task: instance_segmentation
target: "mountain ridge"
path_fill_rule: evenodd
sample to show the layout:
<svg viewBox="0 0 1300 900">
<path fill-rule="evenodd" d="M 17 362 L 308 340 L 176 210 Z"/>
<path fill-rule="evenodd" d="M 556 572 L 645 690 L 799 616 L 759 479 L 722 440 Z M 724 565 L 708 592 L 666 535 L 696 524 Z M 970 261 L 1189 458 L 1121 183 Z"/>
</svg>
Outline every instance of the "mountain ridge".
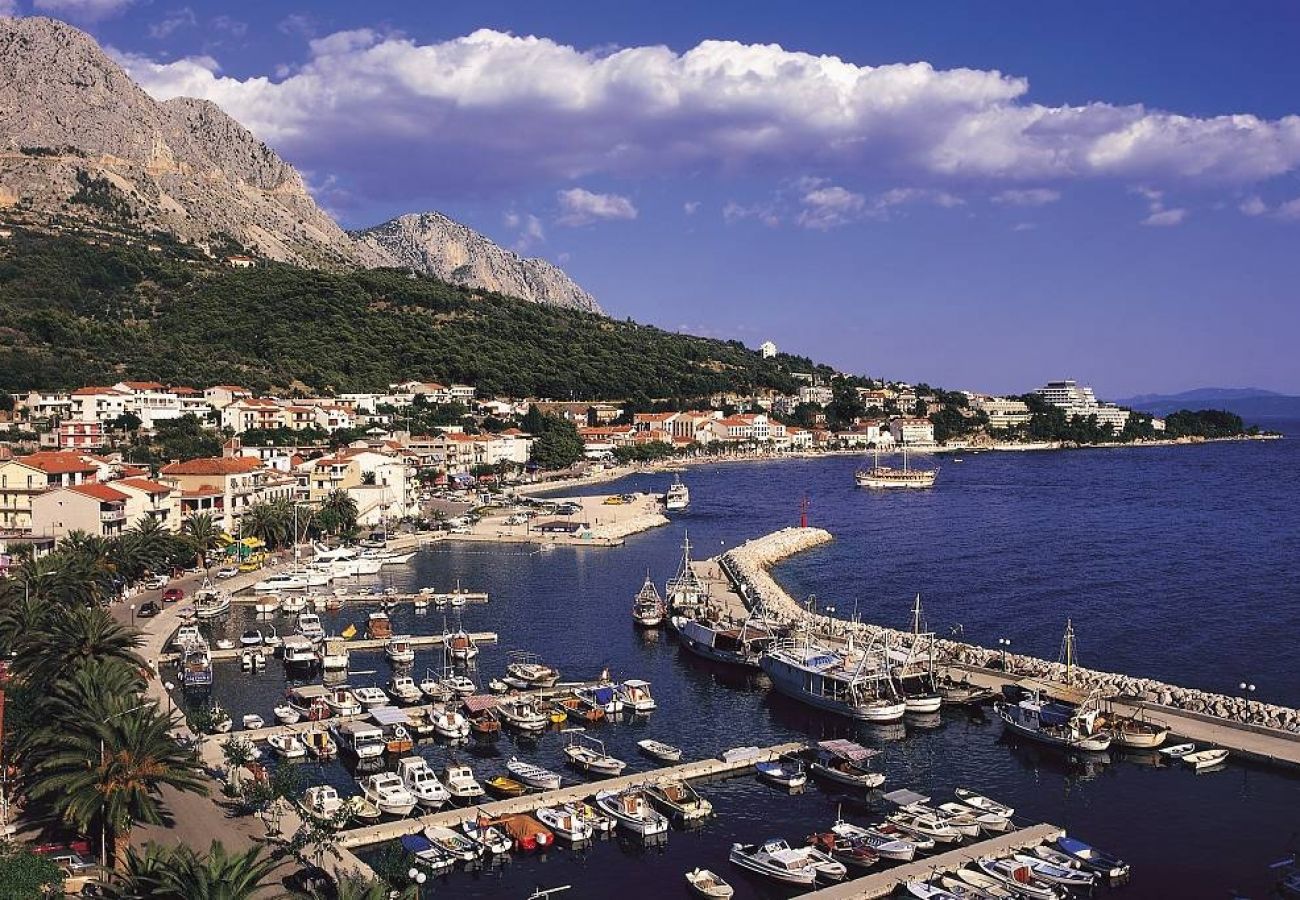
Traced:
<svg viewBox="0 0 1300 900">
<path fill-rule="evenodd" d="M 1300 396 L 1294 396 L 1259 388 L 1223 388 L 1207 387 L 1193 389 L 1173 394 L 1141 394 L 1115 401 L 1120 405 L 1161 416 L 1186 408 L 1191 404 L 1208 404 L 1247 418 L 1300 418 Z"/>
</svg>

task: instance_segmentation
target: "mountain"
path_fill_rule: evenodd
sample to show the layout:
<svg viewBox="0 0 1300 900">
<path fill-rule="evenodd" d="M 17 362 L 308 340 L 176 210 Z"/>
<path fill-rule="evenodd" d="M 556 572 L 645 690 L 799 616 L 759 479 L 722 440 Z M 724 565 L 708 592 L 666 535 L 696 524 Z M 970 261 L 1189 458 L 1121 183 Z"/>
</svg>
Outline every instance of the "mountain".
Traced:
<svg viewBox="0 0 1300 900">
<path fill-rule="evenodd" d="M 0 17 L 0 219 L 61 228 L 71 225 L 107 234 L 162 232 L 221 256 L 243 247 L 272 260 L 325 269 L 396 266 L 476 288 L 549 304 L 600 312 L 595 300 L 555 266 L 542 260 L 522 259 L 466 227 L 436 213 L 405 216 L 351 237 L 315 202 L 297 171 L 213 102 L 182 97 L 159 103 L 147 94 L 85 33 L 56 19 Z"/>
<path fill-rule="evenodd" d="M 1116 401 L 1120 405 L 1164 416 L 1181 409 L 1197 409 L 1210 408 L 1226 410 L 1247 419 L 1268 418 L 1300 418 L 1300 396 L 1291 396 L 1256 388 L 1221 388 L 1209 387 L 1195 389 L 1175 394 L 1144 394 Z"/>
<path fill-rule="evenodd" d="M 591 312 L 601 312 L 596 300 L 558 267 L 543 259 L 522 257 L 497 245 L 481 234 L 436 212 L 404 215 L 378 226 L 351 232 L 357 242 L 377 255 L 386 255 L 397 266 L 413 269 L 451 283 L 480 288 L 536 302 L 572 307 Z"/>
</svg>

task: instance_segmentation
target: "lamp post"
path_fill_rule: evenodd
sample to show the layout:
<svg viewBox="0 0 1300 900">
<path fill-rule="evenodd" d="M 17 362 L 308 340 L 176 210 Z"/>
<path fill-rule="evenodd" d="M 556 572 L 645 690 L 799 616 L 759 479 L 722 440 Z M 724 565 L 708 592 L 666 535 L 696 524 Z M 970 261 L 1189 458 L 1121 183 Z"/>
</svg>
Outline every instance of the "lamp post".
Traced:
<svg viewBox="0 0 1300 900">
<path fill-rule="evenodd" d="M 109 716 L 100 722 L 101 727 L 113 720 L 144 708 L 152 703 L 143 703 Z M 107 868 L 106 842 L 107 825 L 106 821 L 101 820 L 101 868 Z M 101 731 L 100 744 L 101 767 L 107 767 L 106 746 L 103 734 Z"/>
<path fill-rule="evenodd" d="M 1256 690 L 1256 684 L 1245 682 L 1239 683 L 1239 690 L 1242 691 L 1246 705 L 1245 714 L 1247 722 L 1249 722 L 1250 716 L 1250 700 L 1251 696 Z"/>
<path fill-rule="evenodd" d="M 1000 637 L 997 642 L 1000 648 L 1002 668 L 1003 672 L 1009 672 L 1007 655 L 1008 649 L 1011 645 L 1011 639 L 1004 637 Z"/>
<path fill-rule="evenodd" d="M 416 886 L 416 900 L 420 900 L 421 896 L 421 889 L 427 878 L 426 872 L 413 867 L 407 873 L 409 879 Z"/>
<path fill-rule="evenodd" d="M 133 602 L 129 607 L 130 613 L 130 623 L 133 628 L 134 626 L 134 622 L 136 606 Z"/>
<path fill-rule="evenodd" d="M 176 685 L 170 681 L 166 681 L 163 685 L 167 694 L 168 704 L 168 710 L 169 718 L 173 713 L 174 709 L 172 697 L 172 692 Z"/>
</svg>

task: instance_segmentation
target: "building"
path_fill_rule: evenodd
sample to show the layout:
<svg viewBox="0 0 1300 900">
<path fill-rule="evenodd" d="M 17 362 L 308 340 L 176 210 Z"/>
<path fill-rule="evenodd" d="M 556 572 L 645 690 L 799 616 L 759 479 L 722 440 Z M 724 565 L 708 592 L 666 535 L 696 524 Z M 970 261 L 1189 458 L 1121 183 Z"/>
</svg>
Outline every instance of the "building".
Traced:
<svg viewBox="0 0 1300 900">
<path fill-rule="evenodd" d="M 91 386 L 76 389 L 70 394 L 71 404 L 68 418 L 82 422 L 109 423 L 121 416 L 127 411 L 127 400 L 130 395 L 126 392 L 110 387 Z"/>
<path fill-rule="evenodd" d="M 1085 419 L 1096 415 L 1098 425 L 1110 425 L 1117 431 L 1123 429 L 1129 419 L 1130 411 L 1112 404 L 1098 401 L 1091 387 L 1078 385 L 1074 380 L 1052 381 L 1033 392 L 1047 402 L 1063 410 L 1068 420 L 1077 417 Z"/>
<path fill-rule="evenodd" d="M 830 404 L 833 398 L 833 392 L 830 387 L 821 385 L 805 385 L 798 388 L 797 397 L 799 403 L 808 403 L 823 406 Z"/>
<path fill-rule="evenodd" d="M 255 267 L 256 262 L 253 258 L 242 255 L 233 255 L 226 258 L 226 264 L 232 268 L 241 269 L 247 269 Z"/>
<path fill-rule="evenodd" d="M 173 489 L 159 482 L 142 477 L 127 477 L 109 483 L 113 488 L 126 496 L 126 512 L 129 525 L 135 525 L 145 518 L 153 518 L 169 531 L 179 531 L 181 524 L 178 499 Z"/>
<path fill-rule="evenodd" d="M 33 496 L 31 500 L 32 534 L 61 539 L 75 531 L 98 537 L 110 538 L 120 535 L 128 525 L 127 494 L 107 484 L 86 483 L 64 488 L 56 488 Z"/>
<path fill-rule="evenodd" d="M 66 450 L 102 450 L 106 445 L 105 423 L 97 421 L 83 421 L 75 419 L 60 421 L 56 430 L 58 448 Z"/>
<path fill-rule="evenodd" d="M 32 531 L 32 502 L 35 497 L 50 490 L 97 482 L 99 475 L 99 466 L 94 460 L 80 454 L 64 452 L 38 452 L 27 456 L 14 458 L 0 463 L 0 531 L 29 535 Z"/>
<path fill-rule="evenodd" d="M 971 399 L 971 405 L 977 410 L 987 414 L 989 427 L 997 429 L 1013 427 L 1026 424 L 1031 420 L 1031 414 L 1029 408 L 1023 401 L 1000 397 L 976 396 Z"/>
<path fill-rule="evenodd" d="M 235 532 L 237 519 L 253 503 L 269 498 L 260 490 L 266 471 L 259 460 L 246 457 L 214 457 L 195 459 L 163 466 L 159 479 L 160 483 L 170 488 L 178 498 L 178 513 L 181 521 L 199 513 L 209 513 L 220 527 L 230 534 Z M 292 487 L 286 495 L 292 497 Z"/>
<path fill-rule="evenodd" d="M 767 359 L 775 357 L 778 351 L 777 345 L 771 341 L 765 341 L 760 345 L 759 350 L 762 358 Z"/>
<path fill-rule="evenodd" d="M 934 426 L 928 419 L 908 417 L 896 417 L 890 421 L 890 434 L 895 443 L 911 445 L 916 444 L 934 444 Z"/>
</svg>

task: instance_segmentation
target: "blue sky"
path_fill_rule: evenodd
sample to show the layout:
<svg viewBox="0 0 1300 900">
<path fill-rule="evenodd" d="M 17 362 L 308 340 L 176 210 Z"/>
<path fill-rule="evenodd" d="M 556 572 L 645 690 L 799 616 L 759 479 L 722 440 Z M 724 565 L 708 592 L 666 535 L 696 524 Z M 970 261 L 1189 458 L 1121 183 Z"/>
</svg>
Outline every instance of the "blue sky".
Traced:
<svg viewBox="0 0 1300 900">
<path fill-rule="evenodd" d="M 319 200 L 350 228 L 406 212 L 440 209 L 512 247 L 559 262 L 616 316 L 757 344 L 765 339 L 854 371 L 982 390 L 1020 391 L 1057 376 L 1087 380 L 1105 397 L 1213 385 L 1255 385 L 1299 394 L 1300 276 L 1300 62 L 1300 7 L 1285 3 L 956 3 L 284 3 L 172 3 L 162 0 L 1 0 L 21 13 L 46 12 L 87 27 L 155 96 L 200 95 L 214 99 L 302 169 Z"/>
</svg>

